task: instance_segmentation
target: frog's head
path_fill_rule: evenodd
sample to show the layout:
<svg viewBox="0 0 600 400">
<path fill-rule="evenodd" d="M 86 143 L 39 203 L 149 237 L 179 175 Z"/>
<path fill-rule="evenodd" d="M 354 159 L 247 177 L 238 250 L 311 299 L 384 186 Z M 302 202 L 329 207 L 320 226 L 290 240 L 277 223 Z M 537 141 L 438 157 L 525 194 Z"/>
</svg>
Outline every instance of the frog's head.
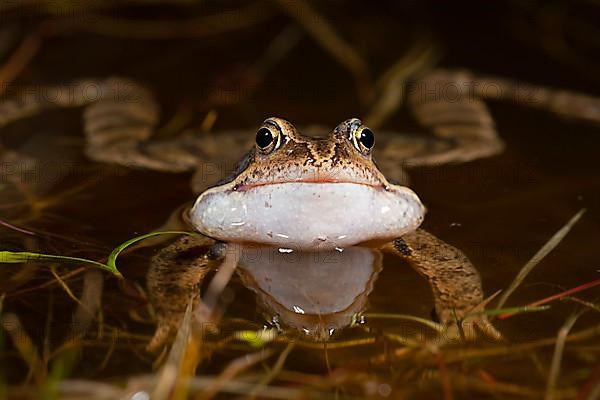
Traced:
<svg viewBox="0 0 600 400">
<path fill-rule="evenodd" d="M 343 122 L 325 137 L 310 137 L 300 134 L 293 125 L 282 119 L 269 117 L 257 131 L 255 145 L 242 160 L 230 178 L 207 190 L 200 195 L 190 213 L 190 220 L 199 232 L 221 241 L 264 244 L 293 249 L 331 249 L 359 245 L 377 245 L 398 237 L 417 228 L 423 220 L 425 210 L 416 194 L 408 188 L 391 184 L 379 170 L 372 158 L 371 152 L 375 142 L 374 133 L 355 118 Z"/>
</svg>

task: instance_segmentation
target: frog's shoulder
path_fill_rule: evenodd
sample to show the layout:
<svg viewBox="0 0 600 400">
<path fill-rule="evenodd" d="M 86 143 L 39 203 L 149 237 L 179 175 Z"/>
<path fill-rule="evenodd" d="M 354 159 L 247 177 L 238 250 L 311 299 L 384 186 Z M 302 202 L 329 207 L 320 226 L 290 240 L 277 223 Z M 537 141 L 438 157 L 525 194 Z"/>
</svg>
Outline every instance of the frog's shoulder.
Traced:
<svg viewBox="0 0 600 400">
<path fill-rule="evenodd" d="M 202 148 L 204 152 L 201 163 L 197 167 L 191 183 L 193 192 L 197 194 L 213 186 L 220 185 L 230 182 L 233 178 L 246 169 L 251 161 L 252 153 L 254 150 L 255 129 L 247 130 L 235 130 L 217 131 L 207 134 L 203 141 Z"/>
</svg>

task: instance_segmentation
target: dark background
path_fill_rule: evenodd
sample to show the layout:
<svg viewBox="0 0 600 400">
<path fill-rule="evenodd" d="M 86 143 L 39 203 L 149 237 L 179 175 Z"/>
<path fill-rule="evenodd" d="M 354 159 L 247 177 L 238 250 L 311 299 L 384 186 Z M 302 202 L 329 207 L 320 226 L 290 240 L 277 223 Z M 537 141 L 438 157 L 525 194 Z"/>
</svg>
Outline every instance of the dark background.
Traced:
<svg viewBox="0 0 600 400">
<path fill-rule="evenodd" d="M 332 127 L 346 118 L 363 115 L 367 108 L 351 74 L 274 2 L 207 1 L 57 2 L 5 2 L 0 3 L 0 24 L 9 31 L 0 60 L 4 63 L 27 35 L 39 31 L 42 42 L 37 53 L 6 87 L 11 90 L 50 83 L 66 83 L 79 78 L 120 76 L 136 79 L 154 90 L 163 109 L 164 124 L 182 109 L 187 110 L 187 127 L 197 127 L 210 109 L 219 113 L 213 130 L 256 127 L 266 116 L 281 116 L 299 125 L 319 124 Z M 508 103 L 492 103 L 491 110 L 508 150 L 499 156 L 466 164 L 410 170 L 412 186 L 429 209 L 424 227 L 465 251 L 481 272 L 487 293 L 506 287 L 524 263 L 580 208 L 588 211 L 562 244 L 536 268 L 512 299 L 511 305 L 524 304 L 599 277 L 600 207 L 600 127 L 562 119 L 549 113 Z M 365 60 L 372 82 L 420 39 L 436 44 L 440 57 L 436 67 L 468 69 L 486 75 L 496 75 L 530 83 L 600 95 L 600 11 L 595 1 L 331 1 L 311 1 L 312 5 Z M 80 155 L 82 147 L 80 110 L 56 111 L 2 128 L 3 146 L 20 149 L 33 140 L 48 140 L 39 155 L 52 161 L 67 137 L 74 168 L 48 192 L 56 195 L 72 185 L 98 178 L 89 189 L 69 196 L 48 210 L 52 217 L 28 222 L 30 226 L 97 244 L 96 256 L 126 239 L 159 226 L 175 207 L 190 199 L 189 174 L 175 175 L 122 169 L 92 163 Z M 388 260 L 371 297 L 372 310 L 411 313 L 427 317 L 432 306 L 426 282 L 393 260 Z M 498 326 L 515 339 L 554 335 L 570 310 L 560 303 L 552 313 L 541 314 L 532 320 L 509 319 Z M 223 32 L 184 30 L 191 20 L 250 8 L 259 21 L 246 27 Z M 297 44 L 262 76 L 256 72 L 257 61 L 277 35 L 290 26 L 300 32 Z M 7 307 L 22 314 L 28 329 L 41 339 L 40 318 L 46 314 L 47 295 L 37 292 L 30 297 L 6 300 Z M 110 318 L 125 329 L 152 330 L 129 321 L 121 304 L 139 305 L 115 284 L 109 284 L 105 299 Z M 387 121 L 384 128 L 401 132 L 422 130 L 403 109 Z M 147 257 L 130 257 L 123 273 L 143 285 Z M 253 316 L 252 296 L 237 285 L 241 301 L 231 306 L 232 315 Z M 90 247 L 53 240 L 40 244 L 40 249 L 67 252 Z M 125 352 L 116 358 L 133 370 L 146 371 L 148 360 L 131 366 Z M 126 28 L 112 29 L 110 24 L 97 23 L 99 17 L 124 24 Z M 13 247 L 20 246 L 14 236 L 2 238 Z M 523 363 L 505 368 L 526 371 L 530 367 Z M 67 324 L 71 304 L 66 303 L 63 323 Z M 26 212 L 8 216 L 13 219 L 29 217 Z M 89 369 L 101 355 L 91 355 Z"/>
</svg>

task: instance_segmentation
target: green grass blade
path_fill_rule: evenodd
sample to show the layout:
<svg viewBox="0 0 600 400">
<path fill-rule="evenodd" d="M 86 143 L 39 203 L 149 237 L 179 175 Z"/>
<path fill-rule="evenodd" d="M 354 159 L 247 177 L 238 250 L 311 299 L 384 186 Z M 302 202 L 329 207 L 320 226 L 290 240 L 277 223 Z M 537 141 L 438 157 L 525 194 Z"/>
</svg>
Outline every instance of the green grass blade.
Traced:
<svg viewBox="0 0 600 400">
<path fill-rule="evenodd" d="M 275 329 L 266 329 L 264 330 L 259 330 L 255 331 L 249 330 L 244 330 L 235 332 L 233 336 L 237 340 L 245 342 L 251 346 L 257 348 L 263 347 L 268 343 L 275 339 L 278 335 L 278 331 Z"/>
<path fill-rule="evenodd" d="M 482 311 L 470 314 L 468 315 L 477 315 L 483 314 L 489 316 L 495 316 L 505 314 L 517 314 L 522 313 L 537 312 L 546 310 L 550 308 L 550 306 L 523 306 L 519 307 L 510 307 L 498 309 L 489 309 Z"/>
<path fill-rule="evenodd" d="M 53 262 L 60 261 L 73 262 L 87 264 L 106 270 L 120 277 L 121 275 L 119 271 L 115 268 L 105 264 L 91 260 L 77 257 L 63 256 L 38 253 L 28 252 L 22 252 L 0 251 L 0 263 L 21 263 L 47 261 Z"/>
<path fill-rule="evenodd" d="M 172 231 L 165 231 L 163 232 L 153 232 L 132 238 L 118 246 L 110 253 L 106 264 L 92 260 L 76 257 L 64 256 L 47 254 L 30 252 L 22 252 L 0 251 L 0 263 L 13 263 L 42 262 L 55 262 L 57 261 L 88 264 L 108 271 L 120 278 L 123 278 L 116 265 L 116 259 L 123 250 L 135 243 L 150 237 L 161 235 L 172 234 L 199 235 L 194 232 Z"/>
<path fill-rule="evenodd" d="M 582 209 L 577 213 L 560 229 L 555 233 L 521 269 L 508 287 L 501 296 L 497 304 L 497 308 L 502 308 L 511 294 L 517 289 L 529 274 L 550 252 L 556 248 L 586 211 L 586 209 Z"/>
<path fill-rule="evenodd" d="M 415 316 L 401 314 L 379 313 L 366 313 L 362 315 L 367 318 L 376 319 L 389 319 L 404 320 L 416 322 L 425 325 L 438 332 L 443 332 L 443 328 L 442 325 L 430 320 L 429 320 Z"/>
<path fill-rule="evenodd" d="M 120 253 L 128 247 L 142 240 L 152 237 L 160 235 L 174 234 L 185 235 L 199 235 L 195 232 L 173 231 L 163 231 L 161 232 L 153 232 L 146 234 L 138 236 L 128 240 L 115 248 L 110 254 L 107 260 L 107 266 L 115 271 L 118 271 L 116 264 L 116 260 Z"/>
</svg>

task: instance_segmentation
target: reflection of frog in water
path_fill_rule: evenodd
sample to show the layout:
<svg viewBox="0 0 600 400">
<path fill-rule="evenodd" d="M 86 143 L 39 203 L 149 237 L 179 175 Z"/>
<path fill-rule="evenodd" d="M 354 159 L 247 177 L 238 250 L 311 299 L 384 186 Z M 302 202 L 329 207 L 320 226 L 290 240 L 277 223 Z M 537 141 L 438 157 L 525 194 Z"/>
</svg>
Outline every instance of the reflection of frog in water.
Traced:
<svg viewBox="0 0 600 400">
<path fill-rule="evenodd" d="M 406 136 L 382 132 L 378 134 L 376 151 L 373 132 L 356 119 L 345 121 L 324 138 L 303 137 L 289 122 L 275 118 L 268 119 L 254 136 L 238 131 L 157 141 L 150 140 L 158 120 L 157 106 L 148 91 L 128 81 L 111 79 L 98 83 L 82 82 L 70 87 L 69 96 L 55 96 L 51 102 L 26 93 L 0 103 L 0 125 L 47 107 L 87 105 L 85 112 L 86 152 L 92 159 L 130 166 L 177 172 L 199 168 L 192 185 L 200 195 L 188 216 L 189 222 L 208 237 L 200 239 L 185 237 L 168 246 L 153 259 L 148 279 L 151 298 L 157 310 L 159 326 L 150 347 L 159 346 L 178 324 L 190 295 L 198 299 L 198 287 L 207 272 L 219 264 L 227 242 L 245 242 L 278 246 L 285 249 L 342 249 L 358 244 L 387 249 L 408 260 L 420 273 L 428 278 L 434 292 L 436 311 L 442 323 L 450 326 L 481 303 L 483 298 L 479 276 L 470 262 L 461 252 L 418 228 L 425 211 L 416 195 L 408 188 L 391 184 L 386 178 L 403 183 L 402 164 L 413 166 L 466 161 L 498 153 L 503 147 L 486 106 L 476 95 L 486 95 L 481 86 L 469 85 L 474 90 L 470 94 L 446 100 L 438 88 L 448 86 L 463 87 L 473 78 L 464 72 L 436 71 L 421 81 L 423 90 L 411 92 L 409 99 L 416 118 L 433 132 L 433 136 Z M 542 95 L 529 105 L 586 120 L 600 121 L 599 100 L 568 92 L 554 92 L 540 88 Z M 206 191 L 206 166 L 226 166 L 241 158 L 241 162 L 229 177 Z M 500 336 L 483 315 L 471 321 L 490 337 Z M 95 84 L 99 96 L 85 97 L 85 86 Z M 438 89 L 435 96 L 426 95 L 429 84 Z M 372 150 L 385 177 L 371 160 Z M 510 82 L 500 80 L 496 87 L 510 87 Z"/>
<path fill-rule="evenodd" d="M 278 248 L 264 247 L 243 247 L 241 252 L 237 270 L 245 286 L 256 293 L 265 315 L 266 320 L 277 326 L 281 325 L 292 327 L 316 340 L 328 340 L 334 332 L 352 324 L 356 317 L 364 308 L 369 295 L 382 268 L 381 264 L 382 258 L 379 250 L 360 247 L 350 247 L 341 252 L 336 250 L 281 252 Z"/>
<path fill-rule="evenodd" d="M 183 238 L 163 250 L 155 259 L 149 275 L 150 293 L 159 313 L 159 327 L 154 340 L 159 343 L 179 322 L 191 293 L 195 293 L 202 277 L 221 260 L 226 250 L 226 243 L 275 246 L 282 251 L 346 251 L 354 245 L 386 249 L 408 259 L 415 268 L 430 281 L 436 299 L 436 312 L 444 324 L 451 325 L 458 315 L 460 319 L 483 301 L 480 279 L 474 267 L 461 252 L 418 228 L 423 219 L 425 210 L 416 194 L 406 187 L 390 183 L 374 164 L 371 154 L 375 141 L 374 133 L 357 119 L 346 120 L 325 137 L 310 137 L 302 135 L 288 121 L 270 117 L 255 134 L 256 143 L 241 161 L 231 176 L 201 194 L 186 216 L 192 226 L 207 237 L 217 240 L 217 245 L 206 253 L 197 250 L 209 244 L 202 239 Z M 472 321 L 487 334 L 495 338 L 500 336 L 483 315 Z M 331 282 L 331 290 L 335 290 L 335 282 Z M 340 275 L 345 273 L 340 266 Z"/>
</svg>

